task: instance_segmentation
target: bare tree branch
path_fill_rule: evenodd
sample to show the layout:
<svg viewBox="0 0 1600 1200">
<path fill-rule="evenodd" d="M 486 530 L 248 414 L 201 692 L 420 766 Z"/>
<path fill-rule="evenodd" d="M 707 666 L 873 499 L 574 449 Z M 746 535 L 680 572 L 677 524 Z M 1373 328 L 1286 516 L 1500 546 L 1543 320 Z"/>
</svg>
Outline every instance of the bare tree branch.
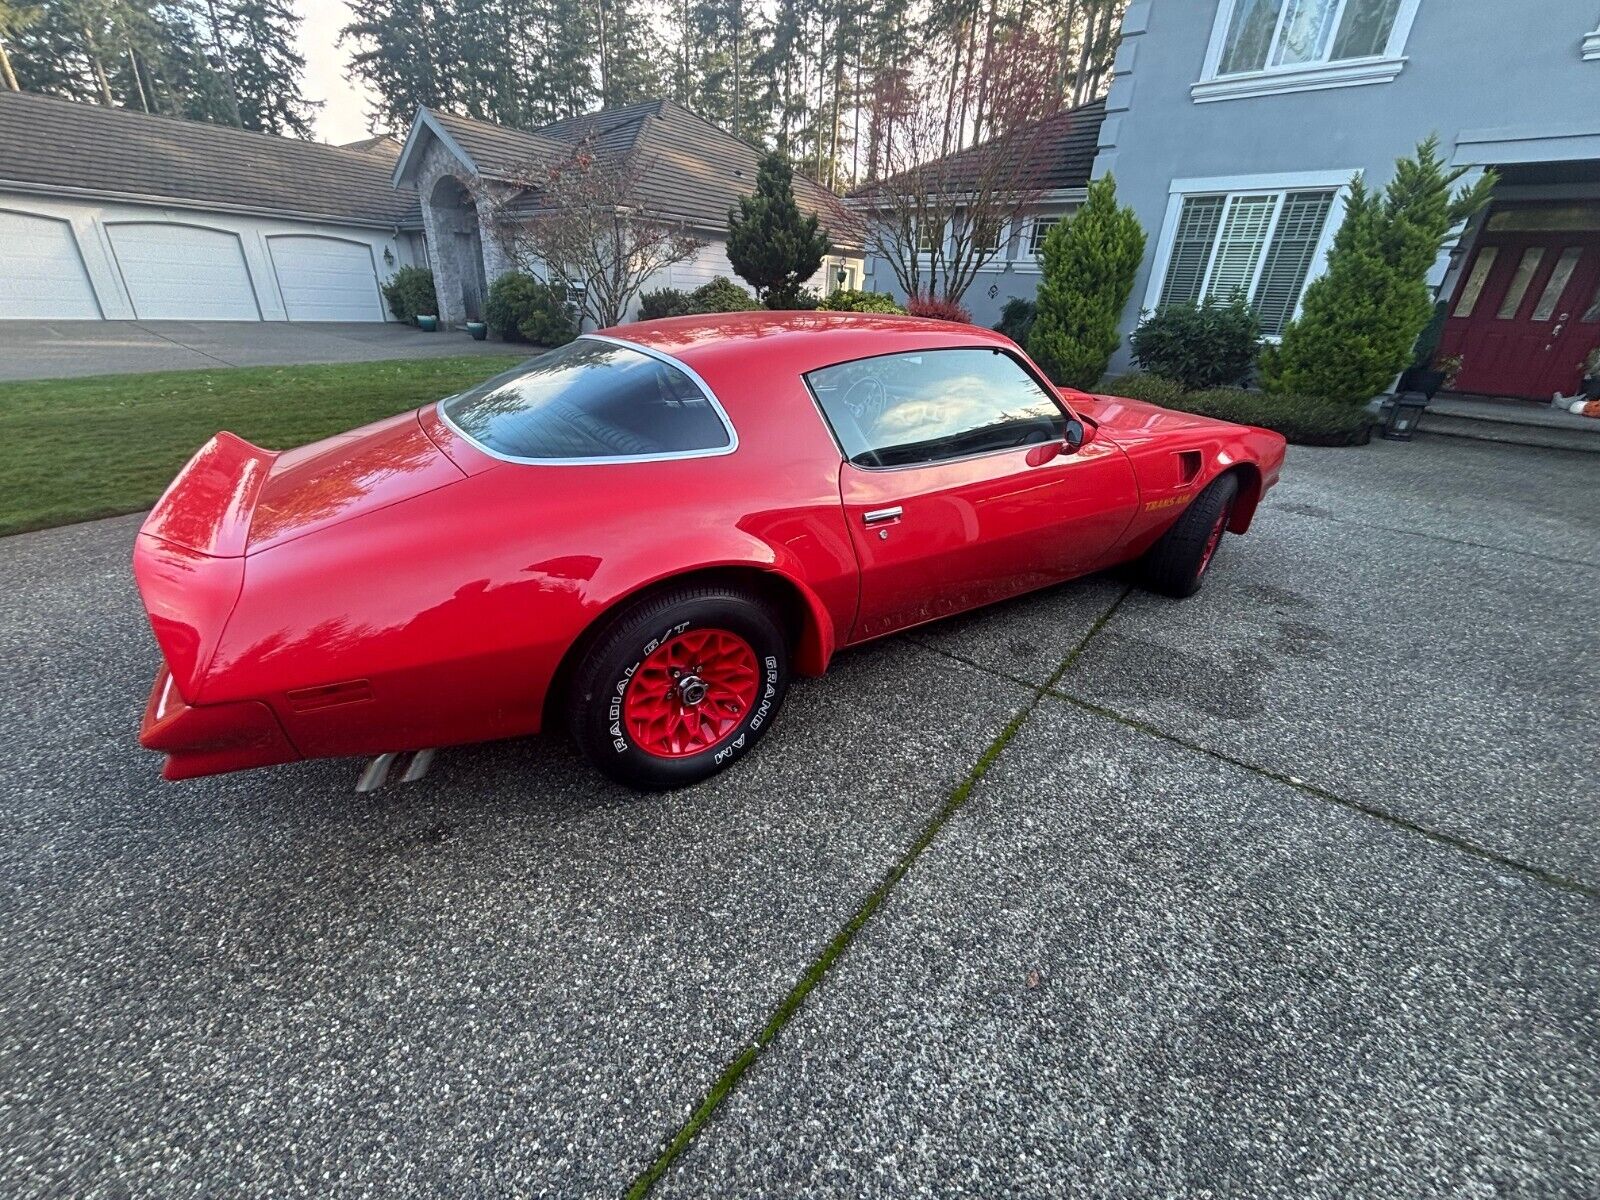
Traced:
<svg viewBox="0 0 1600 1200">
<path fill-rule="evenodd" d="M 657 167 L 653 160 L 633 150 L 619 155 L 601 155 L 585 140 L 559 161 L 527 162 L 493 180 L 474 181 L 471 186 L 481 211 L 488 213 L 496 241 L 516 268 L 531 274 L 545 273 L 582 287 L 580 309 L 584 317 L 601 327 L 620 323 L 646 282 L 656 273 L 695 254 L 704 244 L 690 233 L 685 224 L 654 209 L 644 198 L 643 183 Z"/>
<path fill-rule="evenodd" d="M 1037 35 L 1021 30 L 1002 38 L 977 77 L 966 84 L 984 96 L 986 124 L 998 133 L 994 138 L 952 155 L 938 155 L 947 136 L 948 116 L 925 104 L 923 96 L 902 77 L 886 77 L 871 99 L 873 120 L 881 132 L 881 153 L 887 177 L 853 195 L 853 205 L 866 218 L 866 251 L 887 262 L 901 288 L 911 295 L 934 295 L 958 303 L 980 270 L 998 255 L 1042 197 L 1046 168 L 1045 143 L 1057 131 L 1050 121 L 1057 93 L 1050 47 Z"/>
</svg>

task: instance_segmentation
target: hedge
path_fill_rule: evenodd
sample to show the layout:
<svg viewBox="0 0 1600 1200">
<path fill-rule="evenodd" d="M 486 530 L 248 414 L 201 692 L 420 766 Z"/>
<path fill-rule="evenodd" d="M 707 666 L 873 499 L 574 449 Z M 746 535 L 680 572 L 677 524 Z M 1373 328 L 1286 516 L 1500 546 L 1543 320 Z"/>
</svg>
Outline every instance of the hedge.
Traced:
<svg viewBox="0 0 1600 1200">
<path fill-rule="evenodd" d="M 1267 428 L 1282 434 L 1293 444 L 1317 446 L 1342 446 L 1366 443 L 1370 439 L 1371 417 L 1363 408 L 1346 402 L 1227 388 L 1185 391 L 1180 384 L 1156 375 L 1133 373 L 1112 380 L 1102 389 L 1105 394 L 1138 399 L 1169 408 L 1223 420 Z"/>
</svg>

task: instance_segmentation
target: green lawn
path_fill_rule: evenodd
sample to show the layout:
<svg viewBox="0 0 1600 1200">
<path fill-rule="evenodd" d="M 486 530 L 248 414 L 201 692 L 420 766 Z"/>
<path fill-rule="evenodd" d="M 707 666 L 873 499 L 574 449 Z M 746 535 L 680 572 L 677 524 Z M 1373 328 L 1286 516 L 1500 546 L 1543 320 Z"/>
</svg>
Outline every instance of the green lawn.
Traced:
<svg viewBox="0 0 1600 1200">
<path fill-rule="evenodd" d="M 269 449 L 287 449 L 441 398 L 516 364 L 525 354 L 288 367 L 227 369 L 0 383 L 0 535 L 141 510 L 153 502 L 193 451 L 223 428 Z"/>
</svg>

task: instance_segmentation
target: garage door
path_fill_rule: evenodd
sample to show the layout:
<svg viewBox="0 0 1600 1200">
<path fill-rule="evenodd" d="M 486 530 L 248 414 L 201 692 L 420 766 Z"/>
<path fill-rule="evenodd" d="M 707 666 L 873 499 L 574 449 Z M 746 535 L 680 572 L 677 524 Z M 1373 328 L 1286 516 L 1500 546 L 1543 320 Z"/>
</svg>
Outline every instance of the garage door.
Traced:
<svg viewBox="0 0 1600 1200">
<path fill-rule="evenodd" d="M 102 316 L 70 226 L 65 220 L 11 211 L 0 211 L 0 319 L 97 319 Z"/>
<path fill-rule="evenodd" d="M 384 315 L 369 245 L 325 236 L 279 235 L 267 238 L 272 260 L 289 321 L 383 321 Z"/>
<path fill-rule="evenodd" d="M 211 320 L 260 320 L 260 314 L 238 236 L 233 233 L 193 226 L 156 223 L 111 223 L 106 228 L 138 319 Z"/>
</svg>

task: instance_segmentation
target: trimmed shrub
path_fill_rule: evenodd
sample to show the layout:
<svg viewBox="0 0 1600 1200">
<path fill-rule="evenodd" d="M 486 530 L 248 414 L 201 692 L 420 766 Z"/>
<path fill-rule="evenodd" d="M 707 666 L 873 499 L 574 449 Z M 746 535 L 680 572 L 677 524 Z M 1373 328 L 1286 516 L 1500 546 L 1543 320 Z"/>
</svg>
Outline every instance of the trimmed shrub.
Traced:
<svg viewBox="0 0 1600 1200">
<path fill-rule="evenodd" d="M 693 310 L 689 293 L 678 289 L 668 287 L 652 291 L 642 293 L 639 311 L 639 320 L 652 320 L 692 314 Z"/>
<path fill-rule="evenodd" d="M 671 287 L 641 294 L 639 320 L 649 320 L 667 317 L 759 310 L 763 307 L 752 295 L 725 277 L 718 277 L 688 293 Z"/>
<path fill-rule="evenodd" d="M 995 330 L 1010 338 L 1020 346 L 1025 346 L 1036 317 L 1036 303 L 1031 300 L 1013 297 L 1007 300 L 1002 308 L 1000 321 L 994 326 Z"/>
<path fill-rule="evenodd" d="M 564 344 L 577 336 L 578 329 L 563 285 L 543 282 L 523 272 L 507 272 L 496 279 L 490 288 L 485 305 L 485 319 L 492 332 L 507 342 L 528 342 L 549 347 Z"/>
<path fill-rule="evenodd" d="M 756 310 L 763 307 L 749 292 L 725 277 L 717 277 L 689 293 L 692 313 L 724 313 Z"/>
<path fill-rule="evenodd" d="M 1150 374 L 1131 374 L 1108 382 L 1105 394 L 1127 397 L 1194 414 L 1275 430 L 1295 444 L 1325 446 L 1364 444 L 1369 440 L 1372 418 L 1364 408 L 1341 401 L 1230 388 L 1187 391 L 1174 381 Z"/>
<path fill-rule="evenodd" d="M 1351 181 L 1344 222 L 1336 233 L 1325 273 L 1306 289 L 1300 316 L 1285 329 L 1281 345 L 1262 354 L 1262 384 L 1271 392 L 1319 396 L 1361 406 L 1383 391 L 1406 366 L 1434 308 L 1426 279 L 1450 230 L 1486 204 L 1497 177 L 1489 171 L 1474 185 L 1451 194 L 1467 168 L 1447 169 L 1439 155 L 1436 136 L 1419 144 L 1415 157 L 1397 161 L 1395 175 L 1381 193 L 1368 190 L 1359 176 Z"/>
<path fill-rule="evenodd" d="M 779 311 L 812 311 L 820 307 L 823 298 L 821 293 L 815 288 L 802 288 L 792 296 L 786 298 L 783 304 L 768 303 L 766 307 Z"/>
<path fill-rule="evenodd" d="M 930 295 L 914 295 L 908 298 L 906 310 L 911 316 L 969 324 L 973 323 L 971 315 L 966 308 L 954 301 Z"/>
<path fill-rule="evenodd" d="M 784 155 L 769 151 L 759 163 L 755 193 L 739 199 L 737 207 L 728 210 L 727 255 L 735 273 L 751 285 L 769 309 L 791 309 L 803 307 L 797 303 L 804 281 L 815 275 L 831 244 L 816 215 L 802 217 L 793 195 L 793 170 Z"/>
<path fill-rule="evenodd" d="M 1248 374 L 1261 349 L 1260 321 L 1252 308 L 1241 296 L 1227 302 L 1209 301 L 1202 305 L 1175 305 L 1149 316 L 1129 337 L 1134 360 L 1147 371 L 1180 382 L 1188 391 L 1237 384 Z"/>
<path fill-rule="evenodd" d="M 896 314 L 904 315 L 906 311 L 889 293 L 851 289 L 838 289 L 822 299 L 817 308 L 822 311 Z"/>
<path fill-rule="evenodd" d="M 388 282 L 384 284 L 382 290 L 391 312 L 400 322 L 413 323 L 419 314 L 438 315 L 438 303 L 431 270 L 415 266 L 400 267 Z"/>
<path fill-rule="evenodd" d="M 1114 178 L 1109 175 L 1090 183 L 1084 206 L 1049 230 L 1042 247 L 1043 269 L 1037 296 L 1037 314 L 1027 342 L 1028 353 L 1053 380 L 1073 387 L 1094 388 L 1121 341 L 1118 326 L 1144 252 L 1145 234 L 1131 208 L 1117 205 Z"/>
</svg>

